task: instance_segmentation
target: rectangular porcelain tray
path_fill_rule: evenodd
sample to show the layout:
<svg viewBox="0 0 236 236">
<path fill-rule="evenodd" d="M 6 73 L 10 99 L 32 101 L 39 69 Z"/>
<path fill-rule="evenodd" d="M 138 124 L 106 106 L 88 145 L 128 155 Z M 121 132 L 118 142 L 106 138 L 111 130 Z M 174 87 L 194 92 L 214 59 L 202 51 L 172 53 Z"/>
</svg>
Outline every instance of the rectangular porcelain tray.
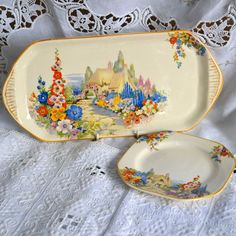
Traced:
<svg viewBox="0 0 236 236">
<path fill-rule="evenodd" d="M 156 132 L 162 130 L 184 131 L 193 128 L 208 113 L 219 94 L 223 84 L 222 74 L 209 51 L 189 31 L 173 31 L 171 32 L 149 33 L 95 37 L 84 37 L 73 39 L 48 40 L 34 43 L 25 50 L 13 67 L 4 86 L 3 96 L 6 107 L 15 120 L 25 129 L 37 138 L 44 141 L 61 141 L 73 139 L 93 139 L 98 133 L 100 137 L 109 137 L 130 136 L 136 133 L 143 134 Z"/>
</svg>

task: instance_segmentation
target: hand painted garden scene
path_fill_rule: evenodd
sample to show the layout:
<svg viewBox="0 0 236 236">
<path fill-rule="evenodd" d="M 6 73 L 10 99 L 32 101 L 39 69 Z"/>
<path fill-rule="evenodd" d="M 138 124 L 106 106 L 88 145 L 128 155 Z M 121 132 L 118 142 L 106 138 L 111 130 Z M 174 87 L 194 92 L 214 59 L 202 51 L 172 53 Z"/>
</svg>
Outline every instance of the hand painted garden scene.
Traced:
<svg viewBox="0 0 236 236">
<path fill-rule="evenodd" d="M 55 62 L 51 68 L 52 76 L 49 84 L 40 75 L 37 79 L 37 85 L 29 99 L 29 107 L 30 113 L 36 122 L 38 126 L 45 128 L 49 133 L 54 134 L 66 139 L 80 139 L 85 137 L 94 136 L 97 132 L 104 131 L 107 135 L 111 135 L 118 130 L 123 129 L 132 129 L 142 124 L 148 123 L 156 114 L 164 111 L 167 104 L 168 97 L 165 91 L 161 90 L 154 85 L 149 78 L 146 78 L 142 75 L 137 75 L 133 64 L 127 65 L 122 51 L 117 51 L 117 57 L 114 61 L 110 61 L 102 68 L 92 68 L 92 66 L 87 66 L 82 74 L 77 74 L 63 75 L 63 67 L 66 63 L 63 64 L 57 49 L 55 52 Z"/>
</svg>

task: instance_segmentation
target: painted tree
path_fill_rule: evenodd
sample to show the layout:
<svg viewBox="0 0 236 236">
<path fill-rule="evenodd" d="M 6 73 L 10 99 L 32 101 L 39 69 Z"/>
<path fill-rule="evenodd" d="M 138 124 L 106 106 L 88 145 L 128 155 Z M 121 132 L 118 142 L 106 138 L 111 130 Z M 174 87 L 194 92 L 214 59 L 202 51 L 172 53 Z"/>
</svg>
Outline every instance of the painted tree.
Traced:
<svg viewBox="0 0 236 236">
<path fill-rule="evenodd" d="M 90 79 L 93 74 L 93 72 L 90 67 L 91 66 L 87 66 L 85 73 L 85 83 L 87 83 Z"/>
<path fill-rule="evenodd" d="M 144 92 L 145 96 L 147 96 L 151 94 L 152 88 L 151 82 L 150 79 L 147 79 L 144 85 Z"/>
<path fill-rule="evenodd" d="M 137 84 L 138 88 L 142 89 L 144 85 L 144 80 L 142 76 L 143 75 L 140 75 L 138 81 L 138 86 Z"/>
<path fill-rule="evenodd" d="M 131 64 L 129 70 L 128 68 L 128 72 L 129 78 L 134 85 L 137 86 L 138 82 L 135 76 L 135 71 L 134 66 L 135 65 Z"/>
<path fill-rule="evenodd" d="M 118 56 L 117 62 L 116 60 L 113 67 L 113 70 L 115 73 L 122 72 L 124 68 L 124 57 L 122 52 L 120 50 Z"/>
</svg>

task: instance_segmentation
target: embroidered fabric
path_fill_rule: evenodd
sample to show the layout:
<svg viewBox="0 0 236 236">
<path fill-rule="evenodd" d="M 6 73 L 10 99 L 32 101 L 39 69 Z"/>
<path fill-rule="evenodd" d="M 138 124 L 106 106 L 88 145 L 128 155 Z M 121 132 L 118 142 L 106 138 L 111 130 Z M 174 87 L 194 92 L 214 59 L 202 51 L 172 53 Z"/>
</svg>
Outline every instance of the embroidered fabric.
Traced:
<svg viewBox="0 0 236 236">
<path fill-rule="evenodd" d="M 177 17 L 165 16 L 156 11 L 156 3 L 151 6 L 137 7 L 137 5 L 129 4 L 129 10 L 121 14 L 113 13 L 113 10 L 106 6 L 102 8 L 99 4 L 94 3 L 95 8 L 90 5 L 90 1 L 82 0 L 52 0 L 48 1 L 42 0 L 16 0 L 0 3 L 0 77 L 2 81 L 7 72 L 7 62 L 6 57 L 9 59 L 7 52 L 2 52 L 9 44 L 9 39 L 10 35 L 19 33 L 19 36 L 26 29 L 32 28 L 35 22 L 42 16 L 50 15 L 54 29 L 56 25 L 56 33 L 52 34 L 52 37 L 60 37 L 84 34 L 107 34 L 134 31 L 144 31 L 175 30 L 181 28 L 186 28 L 192 30 L 208 45 L 214 47 L 223 47 L 229 42 L 231 35 L 236 23 L 235 5 L 231 3 L 228 8 L 228 10 L 222 17 L 201 21 L 189 28 L 182 24 L 178 23 Z M 182 3 L 186 10 L 197 7 L 197 1 L 184 1 Z M 47 35 L 39 34 L 36 39 L 39 39 L 51 36 L 51 32 Z M 96 8 L 103 11 L 103 14 L 96 12 Z M 159 4 L 163 4 L 161 0 Z"/>
<path fill-rule="evenodd" d="M 94 142 L 42 143 L 17 132 L 13 131 L 8 131 L 0 129 L 0 146 L 1 154 L 0 163 L 1 167 L 0 172 L 0 235 L 7 235 L 11 236 L 18 235 L 111 235 L 210 235 L 236 235 L 235 219 L 236 213 L 236 180 L 235 176 L 225 191 L 218 196 L 209 199 L 198 201 L 174 201 L 145 194 L 129 188 L 120 179 L 116 170 L 116 161 L 128 147 L 121 149 L 110 146 L 106 140 Z"/>
<path fill-rule="evenodd" d="M 211 199 L 191 202 L 181 202 L 168 200 L 138 192 L 129 188 L 121 181 L 116 172 L 116 161 L 134 141 L 133 139 L 107 139 L 92 143 L 87 141 L 60 143 L 41 143 L 31 137 L 15 131 L 9 131 L 1 127 L 22 131 L 8 115 L 0 101 L 0 235 L 64 235 L 68 236 L 73 235 L 138 235 L 223 235 L 232 236 L 236 235 L 236 226 L 235 222 L 236 212 L 236 180 L 235 176 L 222 194 Z M 162 0 L 154 1 L 147 0 L 137 1 L 61 0 L 2 0 L 0 4 L 0 76 L 4 77 L 8 68 L 19 54 L 30 42 L 45 38 L 86 35 L 91 34 L 121 33 L 125 32 L 162 30 L 180 28 L 186 28 L 191 29 L 210 45 L 225 77 L 225 84 L 223 92 L 212 111 L 191 133 L 222 142 L 235 153 L 236 138 L 235 133 L 236 122 L 235 87 L 235 66 L 236 62 L 235 41 L 235 3 L 229 0 L 219 2 L 191 0 L 182 0 L 175 4 L 171 1 Z"/>
</svg>

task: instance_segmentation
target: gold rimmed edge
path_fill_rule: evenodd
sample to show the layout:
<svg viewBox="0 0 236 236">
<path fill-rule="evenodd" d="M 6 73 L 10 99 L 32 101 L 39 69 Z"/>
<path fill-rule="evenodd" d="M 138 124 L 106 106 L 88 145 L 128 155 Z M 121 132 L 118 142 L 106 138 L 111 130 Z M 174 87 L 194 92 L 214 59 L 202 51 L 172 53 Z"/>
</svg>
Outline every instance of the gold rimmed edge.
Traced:
<svg viewBox="0 0 236 236">
<path fill-rule="evenodd" d="M 203 45 L 206 49 L 209 57 L 212 61 L 216 68 L 219 74 L 219 81 L 220 85 L 217 90 L 215 95 L 212 99 L 212 101 L 209 106 L 207 110 L 189 129 L 182 130 L 178 132 L 184 132 L 192 130 L 196 126 L 202 121 L 211 110 L 220 93 L 222 90 L 224 82 L 222 73 L 220 69 L 212 55 L 210 51 L 191 31 L 185 30 L 177 30 L 173 31 L 169 30 L 170 31 L 148 32 L 137 32 L 122 34 L 100 35 L 88 36 L 84 36 L 64 38 L 50 38 L 36 41 L 27 46 L 18 57 L 14 63 L 8 75 L 3 87 L 3 98 L 4 104 L 7 110 L 13 118 L 20 126 L 34 137 L 39 140 L 45 142 L 63 142 L 67 141 L 86 140 L 91 140 L 96 139 L 96 135 L 90 137 L 86 137 L 79 139 L 72 140 L 70 139 L 63 139 L 49 140 L 41 138 L 36 135 L 23 126 L 18 119 L 16 112 L 12 112 L 8 102 L 7 94 L 8 90 L 8 86 L 12 79 L 11 75 L 13 74 L 15 65 L 20 59 L 27 50 L 34 45 L 43 42 L 63 40 L 74 40 L 86 38 L 94 38 L 117 37 L 124 36 L 139 35 L 143 35 L 160 34 L 174 32 L 185 32 L 190 34 Z M 133 137 L 136 135 L 129 134 L 127 135 L 103 135 L 105 136 L 100 135 L 100 138 L 116 138 Z"/>
<path fill-rule="evenodd" d="M 119 162 L 123 159 L 126 154 L 133 145 L 137 144 L 138 143 L 134 143 L 120 158 L 118 158 L 116 163 L 117 169 L 118 174 L 123 182 L 128 186 L 139 191 L 147 193 L 151 195 L 152 195 L 169 199 L 174 200 L 185 201 L 189 201 L 200 200 L 210 198 L 215 196 L 223 192 L 226 187 L 230 181 L 234 172 L 235 167 L 236 169 L 236 159 L 230 150 L 224 145 L 219 142 L 211 140 L 212 139 L 203 138 L 196 135 L 183 133 L 180 131 L 173 131 L 173 133 L 189 136 L 204 140 L 210 142 L 221 145 L 222 146 L 226 148 L 230 155 L 229 156 L 234 160 L 234 164 L 225 182 L 221 188 L 217 191 L 201 197 L 191 198 L 182 198 L 174 197 L 159 193 L 152 192 L 145 190 L 141 189 L 130 184 L 125 181 L 122 176 L 120 172 L 119 166 Z"/>
</svg>

